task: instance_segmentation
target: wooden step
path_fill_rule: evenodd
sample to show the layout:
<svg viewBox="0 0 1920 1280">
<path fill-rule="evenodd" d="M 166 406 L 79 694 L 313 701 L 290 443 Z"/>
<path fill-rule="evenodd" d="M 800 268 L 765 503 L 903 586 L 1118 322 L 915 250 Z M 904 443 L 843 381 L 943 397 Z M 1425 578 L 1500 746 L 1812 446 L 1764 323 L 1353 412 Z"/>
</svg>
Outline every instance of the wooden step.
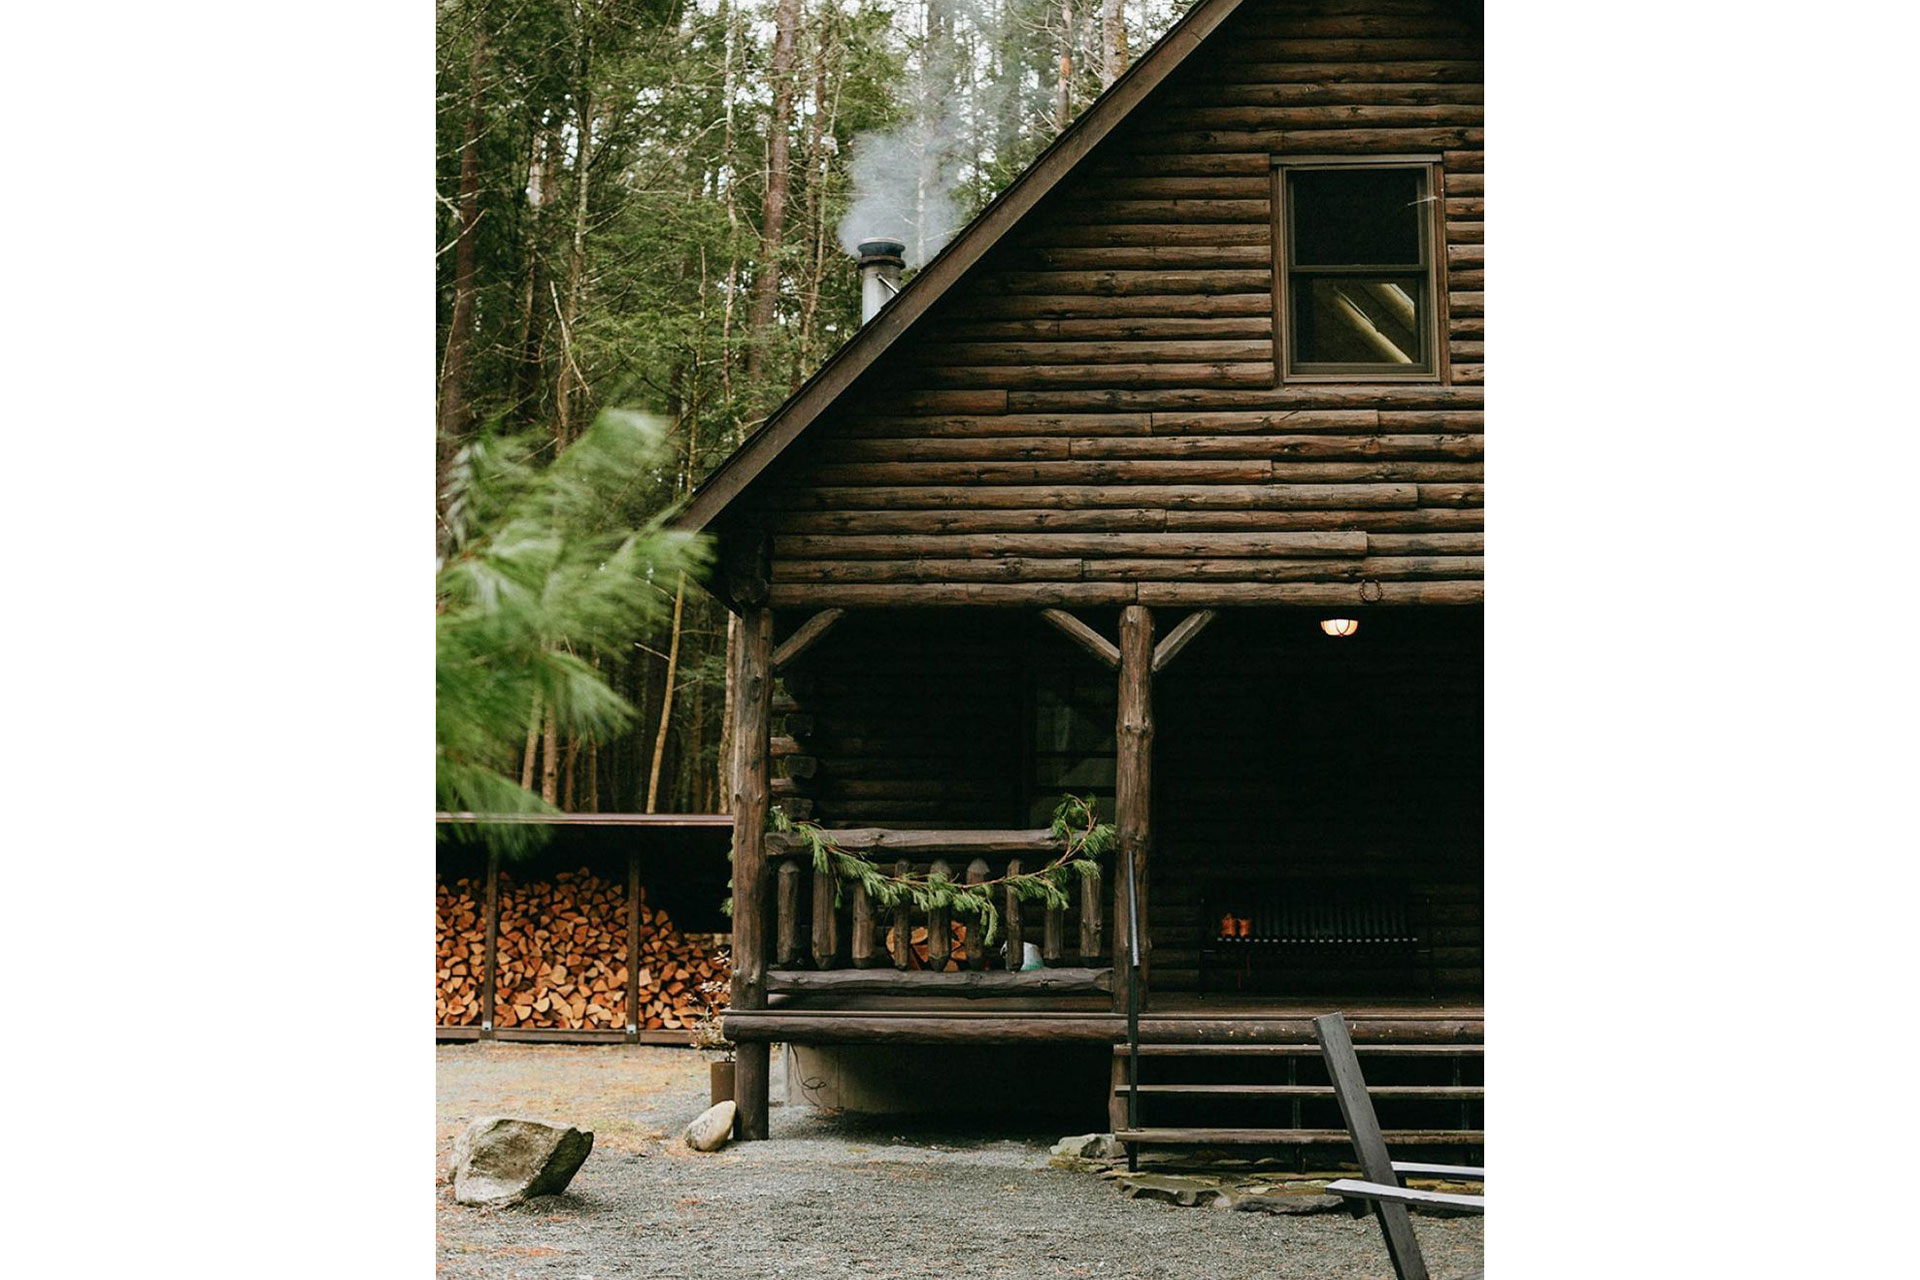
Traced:
<svg viewBox="0 0 1920 1280">
<path fill-rule="evenodd" d="M 1137 1091 L 1142 1095 L 1177 1096 L 1289 1097 L 1333 1097 L 1332 1086 L 1306 1085 L 1228 1084 L 1140 1084 Z M 1485 1096 L 1482 1086 L 1368 1086 L 1369 1095 L 1377 1099 L 1480 1100 Z M 1114 1095 L 1123 1096 L 1129 1092 L 1128 1085 L 1114 1086 Z"/>
<path fill-rule="evenodd" d="M 1319 1058 L 1320 1050 L 1316 1043 L 1298 1044 L 1142 1044 L 1138 1053 L 1143 1057 L 1287 1056 Z M 1363 1056 L 1434 1057 L 1463 1056 L 1484 1056 L 1484 1045 L 1480 1043 L 1454 1044 L 1355 1044 L 1355 1052 Z M 1130 1051 L 1129 1045 L 1115 1045 L 1116 1056 L 1126 1057 Z"/>
<path fill-rule="evenodd" d="M 1349 1135 L 1342 1129 L 1135 1128 L 1115 1130 L 1115 1137 L 1121 1141 L 1147 1145 L 1225 1146 L 1294 1146 L 1315 1145 L 1350 1146 Z M 1484 1146 L 1484 1130 L 1463 1130 L 1386 1130 L 1383 1137 L 1390 1148 L 1414 1146 Z"/>
</svg>

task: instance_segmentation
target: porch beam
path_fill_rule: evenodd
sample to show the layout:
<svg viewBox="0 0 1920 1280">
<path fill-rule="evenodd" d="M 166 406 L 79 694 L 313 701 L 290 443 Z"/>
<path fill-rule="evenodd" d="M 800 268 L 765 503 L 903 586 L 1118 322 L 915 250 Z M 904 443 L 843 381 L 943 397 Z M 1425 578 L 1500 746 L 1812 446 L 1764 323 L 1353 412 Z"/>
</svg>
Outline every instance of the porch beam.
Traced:
<svg viewBox="0 0 1920 1280">
<path fill-rule="evenodd" d="M 767 1008 L 767 877 L 765 837 L 770 805 L 770 734 L 772 697 L 773 621 L 771 608 L 761 605 L 748 607 L 742 613 L 735 650 L 732 739 L 733 885 L 731 1009 L 754 1012 Z M 737 1135 L 743 1140 L 764 1140 L 768 1135 L 770 1056 L 767 1042 L 742 1042 L 736 1049 L 735 1097 Z"/>
<path fill-rule="evenodd" d="M 1132 976 L 1128 920 L 1130 906 L 1138 921 L 1141 953 L 1138 957 L 1141 1007 L 1145 1008 L 1149 988 L 1148 882 L 1151 835 L 1151 759 L 1154 724 L 1152 708 L 1152 674 L 1154 663 L 1153 620 L 1150 609 L 1135 604 L 1122 609 L 1120 623 L 1118 712 L 1116 728 L 1116 780 L 1115 821 L 1118 846 L 1114 872 L 1113 899 L 1114 1010 L 1125 1011 Z M 1126 873 L 1130 861 L 1133 875 Z"/>
<path fill-rule="evenodd" d="M 1040 616 L 1063 633 L 1108 668 L 1117 670 L 1120 664 L 1120 649 L 1090 626 L 1066 611 L 1056 608 L 1048 608 L 1040 610 Z"/>
<path fill-rule="evenodd" d="M 1178 624 L 1154 648 L 1151 667 L 1152 672 L 1157 674 L 1166 668 L 1183 650 L 1216 617 L 1216 611 L 1209 609 L 1201 609 L 1190 614 Z"/>
<path fill-rule="evenodd" d="M 785 641 L 773 652 L 772 665 L 774 672 L 780 672 L 822 638 L 847 612 L 841 608 L 827 608 L 816 613 L 809 618 Z"/>
</svg>

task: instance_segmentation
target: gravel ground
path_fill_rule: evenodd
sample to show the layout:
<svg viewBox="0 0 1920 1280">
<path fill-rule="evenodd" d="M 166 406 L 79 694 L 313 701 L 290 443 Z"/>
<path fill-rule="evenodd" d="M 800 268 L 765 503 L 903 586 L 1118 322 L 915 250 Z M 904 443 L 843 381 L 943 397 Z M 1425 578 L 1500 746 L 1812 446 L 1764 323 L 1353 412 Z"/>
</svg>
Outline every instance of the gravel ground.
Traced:
<svg viewBox="0 0 1920 1280">
<path fill-rule="evenodd" d="M 1144 1280 L 1392 1280 L 1375 1224 L 1338 1214 L 1283 1217 L 1128 1200 L 1097 1176 L 1048 1167 L 1048 1147 L 1060 1135 L 929 1128 L 894 1120 L 860 1120 L 775 1104 L 767 1143 L 734 1144 L 710 1156 L 687 1151 L 677 1134 L 707 1104 L 707 1062 L 691 1051 L 653 1047 L 493 1044 L 438 1046 L 438 1273 L 449 1278 L 601 1280 L 612 1277 L 781 1277 L 968 1278 Z M 594 1151 L 565 1194 L 489 1212 L 455 1204 L 443 1177 L 453 1137 L 474 1117 L 493 1113 L 577 1124 L 596 1132 Z M 1482 1267 L 1481 1219 L 1415 1219 L 1423 1250 L 1436 1277 L 1455 1277 Z"/>
</svg>

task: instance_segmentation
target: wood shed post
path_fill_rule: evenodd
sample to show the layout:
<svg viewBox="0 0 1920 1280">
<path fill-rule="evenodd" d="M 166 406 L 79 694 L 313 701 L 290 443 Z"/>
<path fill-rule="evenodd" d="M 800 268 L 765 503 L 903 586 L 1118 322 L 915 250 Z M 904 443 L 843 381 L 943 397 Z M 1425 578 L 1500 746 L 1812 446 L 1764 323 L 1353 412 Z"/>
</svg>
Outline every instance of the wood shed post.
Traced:
<svg viewBox="0 0 1920 1280">
<path fill-rule="evenodd" d="M 1144 1005 L 1149 988 L 1147 964 L 1150 953 L 1147 924 L 1152 740 L 1154 733 L 1152 706 L 1153 618 L 1146 606 L 1128 605 L 1121 613 L 1119 638 L 1119 689 L 1116 734 L 1116 784 L 1115 817 L 1118 845 L 1113 874 L 1114 1009 L 1126 1010 L 1130 980 L 1129 883 L 1137 894 L 1136 912 L 1139 923 L 1141 1000 Z M 1134 875 L 1127 874 L 1130 861 Z"/>
<path fill-rule="evenodd" d="M 773 620 L 770 608 L 754 605 L 743 610 L 735 658 L 732 739 L 733 888 L 731 1009 L 758 1010 L 766 1008 L 767 933 L 765 836 L 770 805 L 770 742 Z M 768 1135 L 770 1044 L 763 1039 L 737 1044 L 735 1081 L 736 1131 L 741 1140 L 764 1140 Z"/>
</svg>

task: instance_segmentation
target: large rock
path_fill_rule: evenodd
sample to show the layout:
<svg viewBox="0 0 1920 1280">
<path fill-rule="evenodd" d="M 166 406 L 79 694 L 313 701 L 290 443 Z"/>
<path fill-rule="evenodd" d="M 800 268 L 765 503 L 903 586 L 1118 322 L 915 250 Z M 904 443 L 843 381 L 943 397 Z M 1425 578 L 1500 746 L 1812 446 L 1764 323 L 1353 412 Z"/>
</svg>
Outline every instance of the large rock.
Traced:
<svg viewBox="0 0 1920 1280">
<path fill-rule="evenodd" d="M 1056 1142 L 1051 1149 L 1050 1162 L 1061 1167 L 1071 1167 L 1078 1162 L 1111 1159 L 1120 1155 L 1120 1147 L 1112 1134 L 1086 1134 L 1066 1137 Z"/>
<path fill-rule="evenodd" d="M 557 1194 L 565 1189 L 592 1149 L 594 1134 L 569 1127 L 562 1128 L 530 1120 L 486 1116 L 472 1122 L 454 1143 L 451 1164 L 454 1198 L 464 1204 L 496 1206 L 518 1203 L 534 1196 Z"/>
<path fill-rule="evenodd" d="M 713 1106 L 694 1119 L 686 1129 L 684 1139 L 688 1147 L 696 1151 L 709 1152 L 717 1150 L 727 1142 L 732 1132 L 737 1104 L 729 1099 Z"/>
</svg>

